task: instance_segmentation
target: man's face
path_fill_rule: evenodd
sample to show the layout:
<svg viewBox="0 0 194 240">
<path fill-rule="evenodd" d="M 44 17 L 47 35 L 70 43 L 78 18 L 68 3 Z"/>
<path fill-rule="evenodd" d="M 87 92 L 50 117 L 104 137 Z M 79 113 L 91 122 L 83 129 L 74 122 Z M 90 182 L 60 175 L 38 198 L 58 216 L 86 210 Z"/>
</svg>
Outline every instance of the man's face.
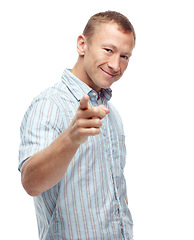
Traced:
<svg viewBox="0 0 194 240">
<path fill-rule="evenodd" d="M 84 59 L 84 69 L 86 74 L 86 78 L 82 80 L 92 88 L 96 91 L 99 92 L 101 88 L 108 88 L 116 81 L 120 79 L 127 67 L 130 56 L 131 56 L 134 45 L 134 40 L 133 33 L 125 33 L 119 30 L 117 24 L 113 23 L 103 23 L 97 26 L 93 35 L 90 40 L 86 40 L 85 44 Z"/>
</svg>

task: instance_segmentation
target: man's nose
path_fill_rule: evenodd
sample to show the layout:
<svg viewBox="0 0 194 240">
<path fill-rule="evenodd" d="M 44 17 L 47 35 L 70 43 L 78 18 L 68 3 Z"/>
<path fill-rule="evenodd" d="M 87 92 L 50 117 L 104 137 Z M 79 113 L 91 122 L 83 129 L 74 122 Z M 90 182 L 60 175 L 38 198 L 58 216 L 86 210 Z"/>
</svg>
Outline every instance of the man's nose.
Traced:
<svg viewBox="0 0 194 240">
<path fill-rule="evenodd" d="M 113 70 L 116 72 L 118 72 L 120 69 L 120 56 L 116 55 L 112 55 L 114 56 L 111 56 L 108 62 L 108 66 Z"/>
</svg>

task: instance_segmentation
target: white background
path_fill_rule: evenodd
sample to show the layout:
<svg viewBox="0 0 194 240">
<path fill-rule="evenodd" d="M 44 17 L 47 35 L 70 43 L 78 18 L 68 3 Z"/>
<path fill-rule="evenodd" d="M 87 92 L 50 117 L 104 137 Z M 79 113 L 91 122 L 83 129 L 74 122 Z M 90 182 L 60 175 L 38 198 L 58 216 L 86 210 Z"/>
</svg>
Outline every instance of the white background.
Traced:
<svg viewBox="0 0 194 240">
<path fill-rule="evenodd" d="M 137 36 L 137 44 L 130 61 L 128 69 L 121 80 L 113 85 L 113 101 L 122 116 L 126 135 L 126 141 L 128 152 L 125 172 L 128 188 L 129 205 L 134 221 L 134 240 L 194 240 L 194 198 L 193 194 L 194 178 L 193 172 L 194 150 L 194 72 L 193 60 L 194 56 L 194 37 L 193 28 L 194 18 L 192 1 L 186 0 L 165 0 L 161 1 L 153 0 L 121 0 L 117 1 L 107 0 L 89 1 L 35 0 L 31 1 L 25 0 L 7 0 L 0 3 L 0 83 L 1 168 L 0 180 L 1 192 L 0 202 L 1 206 L 1 239 L 6 239 L 34 240 L 38 239 L 36 220 L 32 198 L 26 194 L 20 183 L 20 174 L 17 170 L 19 140 L 19 129 L 22 118 L 32 99 L 44 89 L 59 81 L 64 68 L 73 66 L 77 58 L 76 45 L 77 36 L 81 33 L 89 17 L 97 12 L 107 10 L 117 10 L 126 15 L 134 25 Z"/>
</svg>

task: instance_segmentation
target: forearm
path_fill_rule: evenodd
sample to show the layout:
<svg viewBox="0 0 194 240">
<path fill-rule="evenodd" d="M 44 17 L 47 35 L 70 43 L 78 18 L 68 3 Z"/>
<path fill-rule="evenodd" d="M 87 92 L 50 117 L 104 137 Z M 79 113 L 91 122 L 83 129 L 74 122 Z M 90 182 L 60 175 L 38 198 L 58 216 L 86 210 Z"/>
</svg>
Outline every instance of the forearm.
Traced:
<svg viewBox="0 0 194 240">
<path fill-rule="evenodd" d="M 25 162 L 23 167 L 21 177 L 22 175 L 22 183 L 25 190 L 32 196 L 36 196 L 49 189 L 56 185 L 62 178 L 67 170 L 68 166 L 76 152 L 80 144 L 73 144 L 68 136 L 68 131 L 65 131 L 48 147 L 32 156 Z"/>
<path fill-rule="evenodd" d="M 22 170 L 22 183 L 25 190 L 32 196 L 36 196 L 49 189 L 56 185 L 60 181 L 64 175 L 67 169 L 69 164 L 76 152 L 80 145 L 87 141 L 88 136 L 92 136 L 96 135 L 100 133 L 100 128 L 102 125 L 101 119 L 102 119 L 110 112 L 105 106 L 101 105 L 95 108 L 91 108 L 88 103 L 89 99 L 89 96 L 85 95 L 80 101 L 80 105 L 69 127 L 48 147 L 29 158 L 24 164 Z"/>
</svg>

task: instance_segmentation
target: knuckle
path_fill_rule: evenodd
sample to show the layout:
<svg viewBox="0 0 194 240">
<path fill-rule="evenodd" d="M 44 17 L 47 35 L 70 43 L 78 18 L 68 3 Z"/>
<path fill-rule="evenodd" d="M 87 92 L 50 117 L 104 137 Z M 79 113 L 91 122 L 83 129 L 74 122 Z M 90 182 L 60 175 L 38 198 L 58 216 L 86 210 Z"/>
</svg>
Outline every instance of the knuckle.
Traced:
<svg viewBox="0 0 194 240">
<path fill-rule="evenodd" d="M 102 117 L 100 118 L 103 118 L 107 115 L 106 114 L 103 110 L 102 113 Z"/>
<path fill-rule="evenodd" d="M 82 126 L 82 122 L 81 119 L 77 119 L 76 125 L 77 123 L 77 128 L 80 128 Z"/>
<path fill-rule="evenodd" d="M 82 117 L 82 113 L 83 112 L 79 111 L 77 113 L 77 119 L 81 119 Z"/>
<path fill-rule="evenodd" d="M 100 127 L 101 125 L 102 127 L 102 123 L 100 119 L 98 119 L 100 118 L 96 119 L 96 125 Z"/>
<path fill-rule="evenodd" d="M 93 112 L 96 116 L 97 115 L 99 111 L 97 107 L 93 107 Z"/>
<path fill-rule="evenodd" d="M 79 136 L 82 136 L 83 134 L 83 129 L 82 128 L 78 128 L 77 132 Z"/>
<path fill-rule="evenodd" d="M 99 128 L 92 128 L 91 131 L 91 136 L 94 136 L 100 133 L 101 132 Z"/>
</svg>

